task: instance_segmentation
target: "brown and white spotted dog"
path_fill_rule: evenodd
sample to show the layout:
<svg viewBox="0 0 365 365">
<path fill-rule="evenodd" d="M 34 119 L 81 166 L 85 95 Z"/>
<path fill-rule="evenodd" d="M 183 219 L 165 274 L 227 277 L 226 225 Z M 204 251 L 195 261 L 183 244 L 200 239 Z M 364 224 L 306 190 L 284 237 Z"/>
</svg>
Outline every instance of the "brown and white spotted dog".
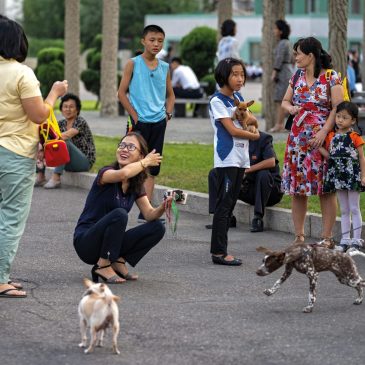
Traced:
<svg viewBox="0 0 365 365">
<path fill-rule="evenodd" d="M 275 251 L 262 247 L 258 247 L 257 251 L 265 254 L 262 264 L 255 273 L 260 276 L 265 276 L 273 272 L 285 264 L 285 270 L 283 274 L 270 289 L 266 289 L 263 293 L 269 296 L 273 295 L 280 287 L 283 282 L 289 277 L 294 269 L 301 273 L 305 274 L 309 279 L 309 296 L 308 305 L 304 307 L 303 312 L 308 313 L 312 312 L 314 304 L 316 300 L 316 289 L 319 272 L 324 271 L 332 271 L 340 282 L 356 289 L 358 294 L 354 304 L 360 305 L 363 300 L 363 289 L 365 282 L 359 275 L 355 262 L 349 255 L 322 247 L 317 245 L 305 244 L 297 244 L 290 246 L 282 251 Z"/>
</svg>

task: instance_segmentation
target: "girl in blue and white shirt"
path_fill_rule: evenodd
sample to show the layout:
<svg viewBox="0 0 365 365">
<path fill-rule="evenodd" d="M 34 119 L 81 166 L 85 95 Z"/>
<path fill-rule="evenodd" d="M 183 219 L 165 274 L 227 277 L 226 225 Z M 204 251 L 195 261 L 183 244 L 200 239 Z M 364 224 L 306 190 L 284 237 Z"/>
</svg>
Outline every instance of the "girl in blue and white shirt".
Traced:
<svg viewBox="0 0 365 365">
<path fill-rule="evenodd" d="M 243 130 L 239 122 L 231 119 L 235 109 L 234 100 L 244 101 L 242 97 L 238 91 L 244 86 L 246 78 L 246 70 L 242 61 L 232 58 L 227 58 L 219 62 L 215 70 L 215 78 L 220 88 L 211 98 L 209 106 L 209 112 L 214 132 L 214 166 L 216 169 L 218 178 L 217 183 L 217 200 L 213 219 L 211 245 L 212 262 L 216 264 L 238 266 L 242 264 L 241 260 L 232 256 L 227 254 L 227 234 L 229 226 L 229 219 L 236 204 L 245 168 L 250 168 L 250 162 L 248 150 L 249 140 L 255 140 L 259 138 L 259 133 L 253 133 Z"/>
</svg>

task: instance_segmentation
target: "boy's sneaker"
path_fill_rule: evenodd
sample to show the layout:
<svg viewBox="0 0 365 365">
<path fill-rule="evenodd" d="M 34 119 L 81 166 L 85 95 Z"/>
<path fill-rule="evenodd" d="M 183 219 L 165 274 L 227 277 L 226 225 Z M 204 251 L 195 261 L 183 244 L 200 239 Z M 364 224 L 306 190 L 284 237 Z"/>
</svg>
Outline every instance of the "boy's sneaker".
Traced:
<svg viewBox="0 0 365 365">
<path fill-rule="evenodd" d="M 335 251 L 342 252 L 346 252 L 351 245 L 352 241 L 352 239 L 348 238 L 342 238 L 339 245 L 335 247 Z"/>
<path fill-rule="evenodd" d="M 351 247 L 348 249 L 347 253 L 351 256 L 352 256 L 356 255 L 360 253 L 360 249 L 363 245 L 364 241 L 363 239 L 352 239 Z"/>
</svg>

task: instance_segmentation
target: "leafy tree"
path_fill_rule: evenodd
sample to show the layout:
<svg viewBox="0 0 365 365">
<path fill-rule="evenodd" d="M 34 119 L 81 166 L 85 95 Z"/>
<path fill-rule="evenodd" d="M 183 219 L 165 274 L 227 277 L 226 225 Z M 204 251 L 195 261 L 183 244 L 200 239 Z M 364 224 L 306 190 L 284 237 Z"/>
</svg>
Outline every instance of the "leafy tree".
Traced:
<svg viewBox="0 0 365 365">
<path fill-rule="evenodd" d="M 38 54 L 38 58 L 37 67 L 35 71 L 37 77 L 40 82 L 42 95 L 47 96 L 52 86 L 55 81 L 64 79 L 64 50 L 60 48 L 46 48 L 41 50 Z"/>
<path fill-rule="evenodd" d="M 24 17 L 23 24 L 25 32 L 29 36 L 39 38 L 64 38 L 64 1 L 54 0 L 23 0 L 23 11 Z"/>
<path fill-rule="evenodd" d="M 120 9 L 119 16 L 120 25 L 119 36 L 124 48 L 136 49 L 141 46 L 139 42 L 144 25 L 144 19 L 146 14 L 163 14 L 186 13 L 196 12 L 202 10 L 201 5 L 194 0 L 119 0 Z M 28 36 L 40 38 L 64 38 L 64 18 L 65 12 L 64 5 L 64 1 L 56 0 L 24 0 L 23 4 L 24 20 L 23 25 Z M 80 0 L 81 37 L 81 41 L 86 48 L 90 48 L 93 42 L 95 35 L 101 33 L 102 13 L 102 1 L 98 0 Z M 204 8 L 209 5 L 203 5 Z"/>
<path fill-rule="evenodd" d="M 214 62 L 216 54 L 217 44 L 216 37 L 217 39 L 217 31 L 206 26 L 203 26 L 195 28 L 181 40 L 180 49 L 181 57 L 185 64 L 189 65 L 194 70 L 199 80 L 205 75 L 212 72 L 214 67 Z"/>
</svg>

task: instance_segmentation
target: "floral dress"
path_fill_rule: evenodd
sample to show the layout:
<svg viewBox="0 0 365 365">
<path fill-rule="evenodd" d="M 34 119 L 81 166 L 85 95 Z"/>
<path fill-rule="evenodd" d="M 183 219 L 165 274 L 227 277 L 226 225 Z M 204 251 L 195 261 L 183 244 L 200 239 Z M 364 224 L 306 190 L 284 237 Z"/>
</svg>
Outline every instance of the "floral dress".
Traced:
<svg viewBox="0 0 365 365">
<path fill-rule="evenodd" d="M 285 153 L 282 180 L 282 191 L 288 195 L 301 195 L 305 196 L 318 195 L 323 194 L 324 170 L 324 159 L 318 149 L 312 149 L 308 142 L 322 127 L 325 123 L 330 111 L 329 101 L 327 97 L 327 84 L 325 73 L 321 73 L 310 88 L 307 84 L 305 74 L 305 70 L 302 70 L 296 83 L 293 87 L 293 76 L 290 81 L 290 85 L 293 89 L 293 105 L 301 107 L 301 111 L 294 117 L 293 125 L 288 137 Z M 329 88 L 341 83 L 341 79 L 333 69 L 331 75 L 329 82 Z"/>
<path fill-rule="evenodd" d="M 335 192 L 336 190 L 365 191 L 365 187 L 361 185 L 361 172 L 359 160 L 359 156 L 357 148 L 365 144 L 365 142 L 359 134 L 353 131 L 343 134 L 330 132 L 326 139 L 326 148 L 329 152 L 328 165 L 328 169 L 326 173 L 324 185 L 324 192 Z"/>
</svg>

